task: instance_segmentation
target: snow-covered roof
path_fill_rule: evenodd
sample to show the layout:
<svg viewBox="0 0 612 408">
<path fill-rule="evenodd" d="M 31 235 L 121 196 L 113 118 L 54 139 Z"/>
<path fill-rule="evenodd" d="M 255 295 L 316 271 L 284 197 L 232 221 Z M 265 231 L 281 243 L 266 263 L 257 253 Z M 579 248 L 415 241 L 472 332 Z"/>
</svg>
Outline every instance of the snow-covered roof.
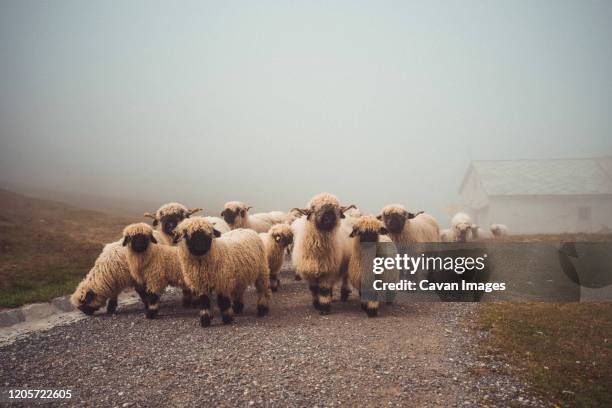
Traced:
<svg viewBox="0 0 612 408">
<path fill-rule="evenodd" d="M 499 195 L 591 195 L 612 194 L 612 157 L 603 157 L 602 158 L 572 159 L 518 160 L 503 160 L 499 161 L 479 160 L 472 162 L 460 190 L 462 190 L 466 179 L 472 169 L 476 172 L 488 196 Z"/>
</svg>

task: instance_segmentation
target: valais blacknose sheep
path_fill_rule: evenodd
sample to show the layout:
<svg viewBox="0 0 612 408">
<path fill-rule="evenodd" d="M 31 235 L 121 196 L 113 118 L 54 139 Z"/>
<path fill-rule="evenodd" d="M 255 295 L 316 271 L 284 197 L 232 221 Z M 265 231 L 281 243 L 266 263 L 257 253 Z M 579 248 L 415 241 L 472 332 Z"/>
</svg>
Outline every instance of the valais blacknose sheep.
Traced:
<svg viewBox="0 0 612 408">
<path fill-rule="evenodd" d="M 473 240 L 472 231 L 472 226 L 473 224 L 470 216 L 464 213 L 456 213 L 451 220 L 451 230 L 453 237 L 456 242 L 468 242 Z"/>
<path fill-rule="evenodd" d="M 144 216 L 153 219 L 153 227 L 160 230 L 163 241 L 159 242 L 168 245 L 172 245 L 174 229 L 183 219 L 187 218 L 193 214 L 202 210 L 201 208 L 194 208 L 190 209 L 179 203 L 173 202 L 162 205 L 155 213 L 144 213 Z"/>
<path fill-rule="evenodd" d="M 370 318 L 377 315 L 379 307 L 379 298 L 382 294 L 375 290 L 372 286 L 375 280 L 380 280 L 384 283 L 393 283 L 399 281 L 399 271 L 395 268 L 387 269 L 380 275 L 373 274 L 373 258 L 378 257 L 395 257 L 397 252 L 390 238 L 386 236 L 388 232 L 381 222 L 375 216 L 362 216 L 355 221 L 350 236 L 353 240 L 352 251 L 349 263 L 348 274 L 351 285 L 358 290 L 361 298 L 361 306 Z M 387 293 L 386 298 L 390 300 L 394 298 Z M 366 298 L 361 297 L 365 294 Z"/>
<path fill-rule="evenodd" d="M 270 228 L 273 225 L 285 222 L 287 218 L 286 214 L 280 211 L 274 211 L 266 213 L 249 214 L 248 212 L 252 207 L 244 203 L 236 201 L 226 202 L 221 215 L 232 230 L 239 228 L 248 228 L 256 231 L 257 232 L 267 232 Z"/>
<path fill-rule="evenodd" d="M 495 238 L 500 238 L 504 237 L 508 235 L 508 228 L 506 225 L 502 224 L 491 224 L 490 228 L 491 232 Z"/>
<path fill-rule="evenodd" d="M 137 223 L 126 226 L 123 231 L 123 240 L 122 245 L 127 248 L 126 257 L 130 274 L 139 289 L 145 291 L 146 318 L 154 318 L 159 310 L 159 299 L 164 292 L 167 286 L 173 286 L 183 288 L 183 306 L 188 307 L 191 303 L 191 294 L 184 284 L 177 248 L 167 245 L 158 244 L 151 226 L 145 223 Z"/>
<path fill-rule="evenodd" d="M 323 314 L 330 314 L 333 288 L 338 281 L 342 279 L 341 300 L 346 301 L 350 293 L 347 274 L 348 262 L 351 252 L 351 247 L 349 235 L 351 231 L 341 220 L 345 217 L 344 213 L 355 206 L 340 206 L 338 200 L 334 195 L 327 193 L 320 193 L 311 199 L 307 207 L 298 211 L 306 217 L 299 218 L 293 222 L 294 234 L 294 246 L 292 254 L 292 261 L 297 273 L 303 278 L 308 281 L 313 301 L 313 306 Z"/>
<path fill-rule="evenodd" d="M 178 244 L 179 255 L 185 283 L 198 298 L 200 309 L 200 322 L 203 327 L 209 326 L 213 317 L 210 300 L 213 290 L 217 295 L 217 301 L 222 317 L 223 323 L 228 324 L 232 322 L 232 306 L 234 313 L 239 314 L 243 309 L 243 294 L 248 286 L 255 285 L 258 297 L 257 304 L 257 315 L 262 316 L 268 313 L 270 296 L 268 263 L 263 242 L 255 231 L 248 229 L 238 229 L 222 234 L 213 227 L 212 223 L 201 217 L 195 217 L 183 220 L 176 229 L 175 240 Z"/>
<path fill-rule="evenodd" d="M 270 287 L 273 292 L 277 291 L 280 283 L 279 273 L 283 263 L 285 251 L 288 246 L 292 244 L 293 240 L 293 231 L 291 226 L 283 223 L 272 226 L 267 233 L 260 233 L 259 235 L 264 245 L 268 264 L 270 272 Z"/>
<path fill-rule="evenodd" d="M 440 242 L 440 228 L 438 223 L 435 218 L 428 214 L 421 212 L 415 214 L 406 210 L 405 206 L 398 204 L 393 205 L 388 205 L 383 208 L 381 213 L 377 218 L 382 221 L 385 227 L 388 231 L 388 235 L 391 240 L 398 245 L 406 245 L 415 243 Z"/>
</svg>

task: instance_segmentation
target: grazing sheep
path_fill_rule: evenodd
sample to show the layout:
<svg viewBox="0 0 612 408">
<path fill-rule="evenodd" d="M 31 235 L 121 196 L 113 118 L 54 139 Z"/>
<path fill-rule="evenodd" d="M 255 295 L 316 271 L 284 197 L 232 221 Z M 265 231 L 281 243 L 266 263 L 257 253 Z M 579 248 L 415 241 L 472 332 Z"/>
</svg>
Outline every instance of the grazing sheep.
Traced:
<svg viewBox="0 0 612 408">
<path fill-rule="evenodd" d="M 285 251 L 288 246 L 292 244 L 293 240 L 293 231 L 290 225 L 284 224 L 278 224 L 271 227 L 267 233 L 260 233 L 259 235 L 263 242 L 265 247 L 268 264 L 270 272 L 270 287 L 273 292 L 277 291 L 280 284 L 279 273 L 283 263 Z"/>
<path fill-rule="evenodd" d="M 441 229 L 440 236 L 441 242 L 453 242 L 455 239 L 453 233 L 451 229 L 443 229 L 442 231 Z"/>
<path fill-rule="evenodd" d="M 380 293 L 373 288 L 374 280 L 380 280 L 386 283 L 397 282 L 399 278 L 399 271 L 395 268 L 386 270 L 381 275 L 375 275 L 372 269 L 374 257 L 394 257 L 397 253 L 395 246 L 389 237 L 385 236 L 388 232 L 380 220 L 373 216 L 362 216 L 355 222 L 350 236 L 353 240 L 352 254 L 348 265 L 348 274 L 351 285 L 359 291 L 362 309 L 366 312 L 369 317 L 374 317 L 378 314 Z M 391 304 L 393 298 L 389 292 L 387 298 Z M 383 245 L 377 243 L 388 243 Z"/>
<path fill-rule="evenodd" d="M 191 293 L 187 289 L 182 278 L 181 266 L 179 261 L 177 248 L 166 245 L 158 245 L 152 228 L 148 224 L 142 223 L 131 224 L 124 228 L 122 246 L 127 247 L 126 258 L 130 275 L 137 285 L 145 289 L 146 309 L 146 317 L 150 319 L 155 317 L 159 310 L 159 299 L 168 285 L 183 288 L 183 304 L 186 308 L 191 305 Z"/>
<path fill-rule="evenodd" d="M 462 213 L 458 213 L 453 216 L 451 223 L 451 229 L 453 237 L 456 242 L 467 242 L 473 240 L 472 231 L 472 221 L 469 215 Z"/>
<path fill-rule="evenodd" d="M 500 238 L 504 237 L 508 235 L 508 228 L 506 225 L 502 224 L 491 224 L 490 228 L 491 232 L 495 238 Z"/>
<path fill-rule="evenodd" d="M 259 213 L 250 215 L 248 212 L 252 207 L 244 203 L 236 201 L 226 202 L 221 215 L 232 230 L 239 228 L 248 228 L 256 231 L 257 232 L 267 232 L 270 228 L 273 225 L 285 222 L 287 218 L 286 214 L 280 211 L 274 211 L 267 213 Z"/>
<path fill-rule="evenodd" d="M 472 240 L 492 239 L 493 235 L 491 231 L 482 228 L 476 224 L 472 224 L 471 228 L 472 236 Z"/>
<path fill-rule="evenodd" d="M 247 287 L 254 284 L 258 295 L 257 306 L 258 317 L 268 313 L 270 293 L 269 282 L 269 269 L 263 242 L 255 231 L 244 229 L 233 230 L 222 235 L 214 228 L 212 223 L 200 217 L 183 220 L 177 228 L 175 240 L 178 244 L 179 256 L 185 283 L 198 298 L 200 307 L 200 322 L 203 327 L 210 326 L 212 318 L 210 299 L 213 289 L 217 294 L 217 301 L 224 325 L 233 321 L 231 306 L 236 314 L 242 313 L 243 307 L 243 294 Z"/>
<path fill-rule="evenodd" d="M 323 314 L 330 314 L 333 288 L 338 281 L 342 279 L 341 300 L 346 302 L 350 293 L 347 274 L 348 262 L 351 252 L 351 246 L 349 237 L 350 231 L 340 221 L 345 217 L 344 213 L 355 206 L 340 206 L 337 198 L 329 193 L 321 193 L 311 199 L 307 208 L 298 211 L 306 217 L 297 218 L 292 225 L 294 229 L 294 246 L 292 256 L 292 261 L 297 273 L 303 278 L 308 281 L 313 300 L 313 306 Z"/>
<path fill-rule="evenodd" d="M 155 213 L 144 213 L 144 217 L 153 218 L 153 227 L 161 228 L 162 243 L 168 245 L 172 245 L 174 235 L 173 234 L 175 228 L 183 219 L 188 218 L 193 214 L 202 210 L 201 208 L 194 208 L 190 209 L 179 203 L 173 202 L 162 205 Z"/>
<path fill-rule="evenodd" d="M 91 315 L 109 301 L 106 307 L 107 313 L 115 313 L 117 305 L 117 298 L 120 292 L 129 287 L 133 287 L 135 283 L 129 272 L 126 257 L 126 251 L 122 246 L 121 241 L 106 244 L 101 253 L 95 261 L 94 265 L 86 276 L 79 284 L 70 299 L 71 304 L 87 315 Z"/>
<path fill-rule="evenodd" d="M 440 242 L 440 228 L 438 223 L 435 218 L 428 214 L 421 212 L 415 214 L 408 212 L 404 206 L 400 204 L 388 205 L 383 208 L 381 213 L 377 218 L 382 221 L 385 227 L 388 231 L 389 236 L 394 243 L 398 245 L 406 245 L 415 243 Z"/>
</svg>

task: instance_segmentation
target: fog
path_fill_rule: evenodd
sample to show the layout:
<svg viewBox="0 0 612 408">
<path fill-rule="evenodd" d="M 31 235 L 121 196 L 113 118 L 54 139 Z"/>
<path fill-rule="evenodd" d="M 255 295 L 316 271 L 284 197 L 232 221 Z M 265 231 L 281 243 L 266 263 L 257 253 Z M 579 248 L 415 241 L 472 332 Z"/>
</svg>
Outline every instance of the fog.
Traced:
<svg viewBox="0 0 612 408">
<path fill-rule="evenodd" d="M 471 159 L 586 157 L 612 153 L 612 1 L 374 2 L 247 2 L 55 1 L 51 2 L 9 1 L 0 2 L 0 181 L 54 189 L 156 202 L 179 201 L 217 214 L 226 200 L 242 200 L 254 206 L 254 211 L 302 206 L 318 191 L 334 192 L 344 204 L 356 203 L 367 212 L 377 212 L 383 204 L 399 202 L 447 220 L 447 206 L 458 201 L 458 188 Z"/>
</svg>

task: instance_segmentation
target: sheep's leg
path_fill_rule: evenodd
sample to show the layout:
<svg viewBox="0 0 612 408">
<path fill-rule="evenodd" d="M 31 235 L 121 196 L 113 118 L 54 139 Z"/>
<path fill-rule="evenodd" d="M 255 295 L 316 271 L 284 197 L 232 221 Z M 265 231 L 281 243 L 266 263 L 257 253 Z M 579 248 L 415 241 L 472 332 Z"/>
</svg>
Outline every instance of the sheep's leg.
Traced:
<svg viewBox="0 0 612 408">
<path fill-rule="evenodd" d="M 200 323 L 202 327 L 210 327 L 212 318 L 213 317 L 210 304 L 210 298 L 208 294 L 205 294 L 198 297 L 197 302 L 200 308 Z"/>
<path fill-rule="evenodd" d="M 344 302 L 348 301 L 351 291 L 348 279 L 348 274 L 345 274 L 342 279 L 341 292 L 340 301 Z"/>
<path fill-rule="evenodd" d="M 309 288 L 311 292 L 312 297 L 312 301 L 313 307 L 317 310 L 319 310 L 320 306 L 319 299 L 319 286 L 318 281 L 314 280 L 309 282 Z"/>
<path fill-rule="evenodd" d="M 108 301 L 106 309 L 107 314 L 114 314 L 116 311 L 118 303 L 118 297 L 116 296 L 112 296 Z"/>
<path fill-rule="evenodd" d="M 280 281 L 277 275 L 275 274 L 271 274 L 270 277 L 270 288 L 272 292 L 276 292 L 278 289 L 280 285 Z"/>
<path fill-rule="evenodd" d="M 270 288 L 269 284 L 269 280 L 265 278 L 264 274 L 260 274 L 255 283 L 256 291 L 258 296 L 257 303 L 257 316 L 262 316 L 266 315 L 269 311 Z"/>
<path fill-rule="evenodd" d="M 367 301 L 365 310 L 368 316 L 369 317 L 373 317 L 377 316 L 378 313 L 379 303 L 378 301 Z"/>
<path fill-rule="evenodd" d="M 144 286 L 136 286 L 135 289 L 145 307 L 145 310 L 148 310 L 149 306 L 147 298 L 146 289 L 145 290 Z"/>
<path fill-rule="evenodd" d="M 229 324 L 233 321 L 231 303 L 230 297 L 224 295 L 219 292 L 217 299 L 217 303 L 220 310 L 222 316 L 222 320 L 224 324 Z"/>
<path fill-rule="evenodd" d="M 232 307 L 234 314 L 238 315 L 242 313 L 244 309 L 243 297 L 244 289 L 245 288 L 240 287 L 236 287 L 232 293 Z"/>
<path fill-rule="evenodd" d="M 159 300 L 160 296 L 158 294 L 151 292 L 147 291 L 146 296 L 148 307 L 145 313 L 146 318 L 148 319 L 152 319 L 156 317 L 159 311 Z"/>
<path fill-rule="evenodd" d="M 331 305 L 333 286 L 328 282 L 323 281 L 319 283 L 318 293 L 318 297 L 319 309 L 321 315 L 328 315 L 331 311 Z"/>
<path fill-rule="evenodd" d="M 184 288 L 182 290 L 183 295 L 182 298 L 182 306 L 185 308 L 190 308 L 192 305 L 192 300 L 193 302 L 191 290 Z"/>
</svg>

